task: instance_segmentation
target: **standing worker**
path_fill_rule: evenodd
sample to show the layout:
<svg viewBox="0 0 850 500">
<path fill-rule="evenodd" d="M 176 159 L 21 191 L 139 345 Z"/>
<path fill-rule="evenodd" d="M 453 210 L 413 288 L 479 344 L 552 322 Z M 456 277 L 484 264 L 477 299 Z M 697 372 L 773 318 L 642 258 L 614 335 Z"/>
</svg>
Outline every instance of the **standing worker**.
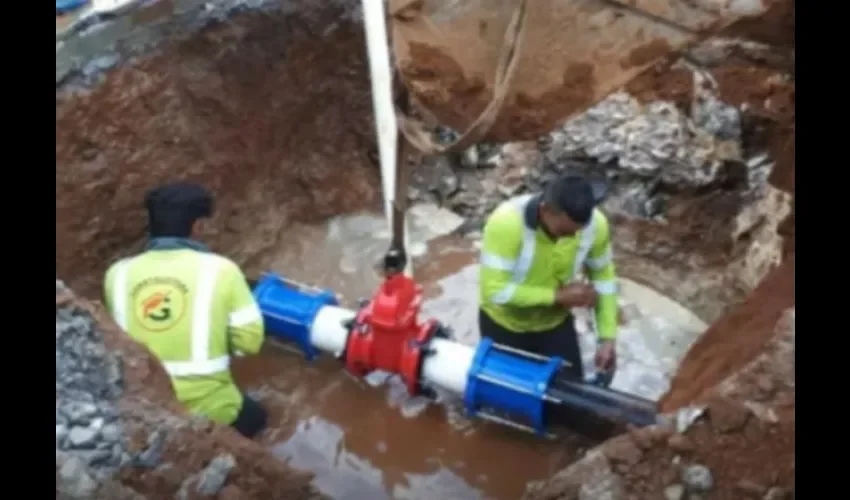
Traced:
<svg viewBox="0 0 850 500">
<path fill-rule="evenodd" d="M 185 183 L 175 183 L 153 189 L 146 195 L 150 239 L 142 254 L 118 261 L 108 269 L 105 280 L 105 297 L 108 308 L 117 324 L 135 340 L 146 346 L 162 363 L 170 378 L 178 400 L 193 413 L 202 415 L 221 424 L 230 425 L 246 437 L 252 438 L 266 426 L 267 413 L 259 404 L 243 394 L 235 384 L 229 369 L 230 355 L 255 354 L 260 350 L 264 336 L 263 319 L 245 277 L 237 265 L 227 258 L 213 253 L 203 244 L 195 240 L 201 219 L 211 217 L 213 210 L 213 196 L 201 186 Z"/>
<path fill-rule="evenodd" d="M 594 306 L 596 328 L 599 340 L 595 361 L 600 375 L 613 373 L 615 358 L 615 342 L 618 324 L 617 282 L 610 246 L 610 233 L 608 219 L 595 207 L 604 195 L 604 188 L 578 176 L 562 176 L 550 182 L 540 194 L 518 196 L 502 203 L 489 217 L 484 228 L 481 254 L 479 327 L 482 336 L 490 338 L 496 343 L 547 356 L 560 356 L 570 365 L 564 372 L 582 381 L 584 376 L 578 338 L 570 308 Z M 591 284 L 579 282 L 581 272 L 589 274 Z"/>
</svg>

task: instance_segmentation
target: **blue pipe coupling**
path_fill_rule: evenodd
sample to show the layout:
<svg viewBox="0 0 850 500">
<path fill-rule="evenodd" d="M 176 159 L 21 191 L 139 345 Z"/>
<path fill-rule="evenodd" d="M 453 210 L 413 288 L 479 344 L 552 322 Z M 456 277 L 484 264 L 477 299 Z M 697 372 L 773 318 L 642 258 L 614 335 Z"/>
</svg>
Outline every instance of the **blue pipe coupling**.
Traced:
<svg viewBox="0 0 850 500">
<path fill-rule="evenodd" d="M 553 378 L 563 364 L 562 358 L 541 356 L 492 343 L 492 339 L 485 338 L 479 343 L 469 371 L 464 399 L 466 411 L 471 416 L 479 415 L 486 416 L 481 412 L 488 410 L 503 413 L 512 419 L 517 419 L 519 424 L 527 424 L 539 435 L 543 435 L 546 429 L 545 414 L 546 393 Z"/>
<path fill-rule="evenodd" d="M 335 294 L 329 290 L 309 287 L 269 273 L 263 275 L 253 290 L 253 294 L 262 313 L 267 334 L 280 340 L 291 342 L 299 346 L 308 361 L 315 359 L 319 353 L 311 343 L 311 329 L 317 314 L 324 306 L 338 306 L 338 300 Z"/>
</svg>

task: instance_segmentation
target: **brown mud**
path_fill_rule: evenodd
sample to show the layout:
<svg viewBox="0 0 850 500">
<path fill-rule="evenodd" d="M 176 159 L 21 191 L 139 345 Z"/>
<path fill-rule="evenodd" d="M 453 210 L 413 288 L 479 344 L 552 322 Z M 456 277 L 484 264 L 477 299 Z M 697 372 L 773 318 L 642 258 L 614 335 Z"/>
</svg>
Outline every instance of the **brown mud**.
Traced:
<svg viewBox="0 0 850 500">
<path fill-rule="evenodd" d="M 601 494 L 597 498 L 617 498 L 635 500 L 662 498 L 681 498 L 686 489 L 681 475 L 684 468 L 696 465 L 707 467 L 711 472 L 713 486 L 708 498 L 725 500 L 790 499 L 795 487 L 795 467 L 794 308 L 782 312 L 768 328 L 765 321 L 758 326 L 773 335 L 759 354 L 742 370 L 712 391 L 706 402 L 705 417 L 695 423 L 682 434 L 660 427 L 632 430 L 607 442 L 587 454 L 586 458 L 556 475 L 546 486 L 527 496 L 528 500 L 578 499 L 590 492 Z"/>
<path fill-rule="evenodd" d="M 526 25 L 510 90 L 496 121 L 484 139 L 493 142 L 534 140 L 640 75 L 655 62 L 669 64 L 675 50 L 682 50 L 700 41 L 697 37 L 648 21 L 645 17 L 616 11 L 593 2 L 558 2 L 554 0 L 539 0 L 527 3 Z M 463 9 L 446 2 L 434 0 L 416 3 L 407 14 L 392 20 L 393 46 L 402 78 L 416 100 L 443 123 L 462 131 L 466 130 L 486 107 L 491 99 L 503 37 L 513 12 L 514 3 L 473 3 Z M 740 36 L 752 31 L 762 40 L 769 33 L 782 36 L 791 20 L 791 46 L 793 42 L 793 2 L 789 0 L 771 0 L 767 13 L 754 19 L 735 22 L 723 29 L 730 36 Z M 699 31 L 710 32 L 711 27 L 722 25 L 718 20 L 690 7 L 686 2 L 673 14 L 677 21 Z M 651 2 L 643 8 L 652 8 Z"/>
<path fill-rule="evenodd" d="M 87 296 L 98 296 L 101 278 L 108 264 L 136 249 L 146 232 L 142 202 L 146 189 L 176 179 L 199 181 L 218 193 L 215 217 L 204 237 L 214 249 L 223 250 L 254 274 L 264 269 L 254 259 L 258 242 L 276 248 L 290 223 L 318 222 L 336 214 L 376 206 L 381 192 L 377 169 L 369 158 L 374 146 L 367 64 L 361 51 L 365 44 L 361 27 L 352 23 L 334 23 L 338 13 L 328 10 L 314 19 L 274 16 L 260 12 L 243 14 L 239 23 L 217 24 L 186 40 L 175 42 L 161 53 L 133 62 L 108 74 L 105 82 L 89 93 L 73 96 L 56 96 L 56 206 L 57 272 L 72 288 Z M 321 44 L 316 42 L 314 32 L 331 25 L 336 31 Z M 246 231 L 255 235 L 251 242 L 243 241 Z"/>
<path fill-rule="evenodd" d="M 731 374 L 736 372 L 761 353 L 774 334 L 774 327 L 784 311 L 794 305 L 794 260 L 792 256 L 765 278 L 743 303 L 737 306 L 728 314 L 710 326 L 684 358 L 668 392 L 659 403 L 661 410 L 667 412 L 695 402 Z"/>
<path fill-rule="evenodd" d="M 662 407 L 668 411 L 688 403 L 751 360 L 771 337 L 773 325 L 781 312 L 794 304 L 794 219 L 793 211 L 780 226 L 784 247 L 783 264 L 763 280 L 746 301 L 710 327 L 684 359 L 671 389 L 662 401 Z M 781 81 L 776 72 L 762 69 L 733 66 L 714 69 L 712 73 L 717 80 L 720 98 L 733 104 L 749 103 L 756 114 L 770 113 L 771 119 L 764 125 L 760 139 L 776 162 L 768 182 L 779 189 L 794 194 L 795 140 L 794 83 Z M 705 217 L 716 217 L 718 213 L 703 211 Z"/>
</svg>

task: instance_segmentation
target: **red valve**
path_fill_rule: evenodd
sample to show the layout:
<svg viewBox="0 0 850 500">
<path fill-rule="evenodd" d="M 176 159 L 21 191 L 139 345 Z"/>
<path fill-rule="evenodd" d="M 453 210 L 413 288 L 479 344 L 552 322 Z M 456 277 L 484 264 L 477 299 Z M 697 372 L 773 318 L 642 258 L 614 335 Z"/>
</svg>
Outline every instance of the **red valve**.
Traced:
<svg viewBox="0 0 850 500">
<path fill-rule="evenodd" d="M 432 319 L 420 324 L 418 318 L 423 296 L 422 287 L 414 282 L 411 278 L 401 273 L 395 273 L 386 278 L 371 301 L 359 311 L 347 342 L 345 354 L 345 363 L 349 371 L 358 376 L 362 377 L 375 370 L 381 370 L 400 375 L 408 389 L 409 394 L 414 395 L 421 393 L 419 382 L 422 359 L 428 343 L 438 330 L 439 324 Z"/>
</svg>

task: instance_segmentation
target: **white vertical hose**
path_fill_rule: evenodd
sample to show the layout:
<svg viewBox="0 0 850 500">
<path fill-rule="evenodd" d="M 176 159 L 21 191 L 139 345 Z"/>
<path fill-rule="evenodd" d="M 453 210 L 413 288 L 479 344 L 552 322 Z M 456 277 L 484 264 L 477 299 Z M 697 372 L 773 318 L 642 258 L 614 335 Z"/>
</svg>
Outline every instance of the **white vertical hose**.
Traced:
<svg viewBox="0 0 850 500">
<path fill-rule="evenodd" d="M 377 131 L 385 217 L 391 231 L 392 229 L 393 215 L 392 204 L 396 189 L 396 158 L 398 143 L 398 130 L 392 96 L 392 75 L 389 51 L 384 0 L 362 0 L 372 92 L 373 107 Z M 405 221 L 403 233 L 405 249 L 410 249 L 408 229 Z M 413 272 L 412 260 L 409 256 L 405 273 L 411 277 Z"/>
</svg>

